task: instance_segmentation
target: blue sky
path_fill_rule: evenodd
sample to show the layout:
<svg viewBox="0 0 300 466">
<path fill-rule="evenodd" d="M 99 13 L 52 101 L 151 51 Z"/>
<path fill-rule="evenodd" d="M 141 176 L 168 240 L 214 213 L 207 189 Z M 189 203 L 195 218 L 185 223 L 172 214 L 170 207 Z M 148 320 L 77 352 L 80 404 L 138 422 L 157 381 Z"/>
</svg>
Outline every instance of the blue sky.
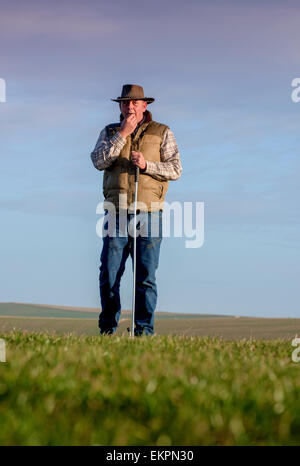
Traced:
<svg viewBox="0 0 300 466">
<path fill-rule="evenodd" d="M 7 103 L 0 104 L 1 242 L 0 300 L 95 307 L 99 306 L 98 273 L 101 239 L 96 236 L 96 205 L 102 198 L 102 174 L 93 168 L 90 157 L 100 131 L 107 123 L 119 120 L 118 106 L 109 99 L 119 96 L 123 83 L 137 83 L 143 85 L 146 95 L 157 98 L 150 108 L 154 119 L 169 125 L 175 134 L 180 150 L 183 168 L 182 179 L 171 183 L 166 199 L 205 202 L 205 243 L 200 249 L 185 249 L 185 238 L 163 239 L 158 274 L 158 309 L 165 311 L 213 313 L 271 317 L 299 317 L 299 171 L 299 129 L 300 105 L 291 101 L 291 81 L 299 75 L 300 5 L 295 1 L 151 1 L 115 1 L 112 5 L 103 1 L 0 1 L 0 77 L 7 81 Z M 121 290 L 123 309 L 131 306 L 131 265 L 128 260 Z"/>
</svg>

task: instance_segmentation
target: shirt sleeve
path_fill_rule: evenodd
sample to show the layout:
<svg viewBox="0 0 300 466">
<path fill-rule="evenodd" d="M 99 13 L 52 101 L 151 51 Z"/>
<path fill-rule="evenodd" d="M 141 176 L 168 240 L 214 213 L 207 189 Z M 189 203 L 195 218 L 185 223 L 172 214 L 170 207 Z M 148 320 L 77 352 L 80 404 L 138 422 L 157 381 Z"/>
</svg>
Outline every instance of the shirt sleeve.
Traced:
<svg viewBox="0 0 300 466">
<path fill-rule="evenodd" d="M 101 171 L 109 167 L 118 157 L 120 153 L 126 142 L 126 139 L 117 131 L 110 139 L 107 134 L 106 127 L 100 133 L 99 137 L 96 144 L 95 148 L 91 154 L 91 159 L 95 168 Z"/>
<path fill-rule="evenodd" d="M 161 147 L 160 151 L 161 153 L 161 162 L 146 161 L 146 169 L 141 172 L 147 174 L 148 174 L 159 181 L 177 180 L 181 175 L 182 171 L 182 167 L 178 147 L 174 136 L 171 130 L 168 128 L 165 133 Z"/>
</svg>

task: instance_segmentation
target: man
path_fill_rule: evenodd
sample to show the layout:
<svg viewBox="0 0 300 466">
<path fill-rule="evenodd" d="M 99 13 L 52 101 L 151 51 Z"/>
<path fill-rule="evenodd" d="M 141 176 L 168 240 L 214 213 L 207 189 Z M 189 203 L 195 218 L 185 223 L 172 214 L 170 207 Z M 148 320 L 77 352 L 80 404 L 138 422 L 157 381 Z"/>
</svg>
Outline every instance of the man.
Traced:
<svg viewBox="0 0 300 466">
<path fill-rule="evenodd" d="M 103 189 L 105 214 L 109 219 L 109 211 L 116 211 L 116 215 L 113 234 L 109 232 L 104 236 L 99 279 L 102 310 L 99 317 L 100 334 L 114 334 L 117 328 L 121 310 L 120 295 L 120 283 L 128 256 L 133 254 L 133 237 L 126 232 L 132 223 L 135 191 L 135 166 L 139 167 L 140 172 L 138 188 L 138 225 L 144 234 L 137 234 L 136 247 L 135 335 L 152 335 L 154 331 L 154 312 L 157 300 L 156 273 L 162 236 L 161 225 L 163 204 L 169 180 L 176 180 L 180 177 L 182 170 L 178 148 L 174 137 L 168 126 L 153 121 L 151 113 L 147 109 L 147 105 L 153 102 L 154 98 L 145 97 L 142 86 L 128 84 L 123 86 L 121 97 L 112 100 L 119 103 L 121 113 L 120 122 L 108 125 L 101 132 L 91 157 L 94 166 L 100 171 L 104 170 Z M 154 235 L 151 226 L 156 226 Z"/>
</svg>

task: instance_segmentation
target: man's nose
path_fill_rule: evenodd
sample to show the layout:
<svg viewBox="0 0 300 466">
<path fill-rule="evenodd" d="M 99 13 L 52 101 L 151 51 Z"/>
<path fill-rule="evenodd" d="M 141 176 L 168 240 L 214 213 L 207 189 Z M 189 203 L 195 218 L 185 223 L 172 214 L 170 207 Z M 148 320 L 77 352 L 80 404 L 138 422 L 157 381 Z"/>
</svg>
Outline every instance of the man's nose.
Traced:
<svg viewBox="0 0 300 466">
<path fill-rule="evenodd" d="M 134 107 L 134 101 L 129 101 L 128 106 L 129 109 L 133 109 Z"/>
</svg>

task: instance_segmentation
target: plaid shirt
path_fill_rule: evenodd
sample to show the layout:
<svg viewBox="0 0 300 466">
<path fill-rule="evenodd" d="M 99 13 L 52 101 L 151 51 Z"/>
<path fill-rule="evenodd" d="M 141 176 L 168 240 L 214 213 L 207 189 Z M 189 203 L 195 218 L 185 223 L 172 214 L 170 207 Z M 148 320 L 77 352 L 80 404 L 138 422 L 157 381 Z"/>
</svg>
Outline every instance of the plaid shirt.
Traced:
<svg viewBox="0 0 300 466">
<path fill-rule="evenodd" d="M 174 136 L 171 130 L 167 129 L 164 135 L 160 150 L 160 162 L 146 161 L 147 167 L 141 172 L 152 176 L 159 181 L 177 180 L 181 176 L 182 168 L 177 144 Z M 108 137 L 105 127 L 101 132 L 94 150 L 91 154 L 91 158 L 95 168 L 101 171 L 109 167 L 118 157 L 127 140 L 117 131 L 111 138 Z M 135 131 L 136 133 L 138 126 Z"/>
</svg>

